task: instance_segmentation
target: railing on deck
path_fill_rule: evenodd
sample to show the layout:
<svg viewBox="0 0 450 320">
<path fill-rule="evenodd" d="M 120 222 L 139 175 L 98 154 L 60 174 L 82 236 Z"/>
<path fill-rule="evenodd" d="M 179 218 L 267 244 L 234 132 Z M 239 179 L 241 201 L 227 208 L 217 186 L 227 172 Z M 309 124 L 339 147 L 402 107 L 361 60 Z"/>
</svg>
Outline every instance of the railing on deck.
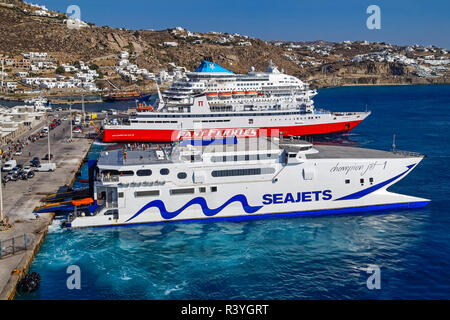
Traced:
<svg viewBox="0 0 450 320">
<path fill-rule="evenodd" d="M 401 150 L 392 150 L 393 153 L 396 154 L 407 156 L 416 157 L 423 157 L 426 156 L 420 153 L 407 151 Z"/>
<path fill-rule="evenodd" d="M 119 176 L 113 175 L 111 176 L 98 176 L 98 181 L 107 182 L 118 182 L 119 180 Z"/>
<path fill-rule="evenodd" d="M 28 249 L 30 245 L 31 241 L 30 242 L 31 238 L 29 234 L 22 234 L 24 235 L 14 237 L 4 240 L 0 240 L 0 259 L 6 256 L 13 255 L 20 252 Z"/>
</svg>

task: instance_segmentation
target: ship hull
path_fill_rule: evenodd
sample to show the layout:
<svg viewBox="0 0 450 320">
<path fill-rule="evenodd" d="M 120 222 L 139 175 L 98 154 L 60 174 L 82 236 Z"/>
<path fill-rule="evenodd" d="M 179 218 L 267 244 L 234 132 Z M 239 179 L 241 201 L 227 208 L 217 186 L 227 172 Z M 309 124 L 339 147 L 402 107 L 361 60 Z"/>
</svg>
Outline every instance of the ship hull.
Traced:
<svg viewBox="0 0 450 320">
<path fill-rule="evenodd" d="M 284 217 L 347 214 L 370 212 L 375 211 L 419 208 L 428 204 L 431 200 L 389 192 L 388 188 L 408 175 L 422 159 L 422 157 L 408 157 L 402 158 L 394 156 L 390 158 L 347 159 L 316 159 L 302 163 L 292 163 L 285 167 L 278 167 L 273 175 L 266 177 L 240 177 L 238 181 L 233 181 L 226 177 L 214 178 L 210 175 L 205 175 L 205 183 L 198 184 L 187 180 L 184 190 L 192 187 L 194 194 L 173 194 L 173 189 L 178 189 L 181 185 L 170 182 L 141 185 L 131 177 L 127 184 L 107 185 L 109 192 L 120 192 L 124 195 L 118 199 L 116 217 L 110 214 L 78 217 L 66 225 L 66 227 L 92 227 L 193 221 L 242 220 Z M 158 190 L 159 197 L 152 196 L 135 197 L 142 190 Z M 187 170 L 188 164 L 179 164 L 181 170 Z M 308 178 L 303 172 L 314 172 Z M 204 187 L 204 192 L 200 192 L 200 187 Z M 203 171 L 209 170 L 203 167 Z"/>
<path fill-rule="evenodd" d="M 146 100 L 148 100 L 151 96 L 151 94 L 146 94 L 148 95 L 130 96 L 126 97 L 106 96 L 102 99 L 106 102 L 123 101 Z"/>
<path fill-rule="evenodd" d="M 183 131 L 175 129 L 128 129 L 121 126 L 105 128 L 103 132 L 103 142 L 169 142 L 179 140 L 181 136 L 188 138 L 209 138 L 232 137 L 247 137 L 270 136 L 275 137 L 281 134 L 284 136 L 298 136 L 337 133 L 348 132 L 357 126 L 363 120 L 355 120 L 333 123 L 329 123 L 305 125 L 272 127 L 260 127 L 256 128 L 252 127 L 228 128 L 189 129 Z"/>
</svg>

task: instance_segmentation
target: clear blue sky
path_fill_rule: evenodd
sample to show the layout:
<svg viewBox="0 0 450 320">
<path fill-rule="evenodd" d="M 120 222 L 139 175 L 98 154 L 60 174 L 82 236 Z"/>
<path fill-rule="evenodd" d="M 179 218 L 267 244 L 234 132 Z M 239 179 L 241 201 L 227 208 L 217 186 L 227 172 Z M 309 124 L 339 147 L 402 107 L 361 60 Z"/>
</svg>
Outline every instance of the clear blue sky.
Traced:
<svg viewBox="0 0 450 320">
<path fill-rule="evenodd" d="M 50 9 L 66 12 L 67 5 L 75 4 L 80 7 L 82 20 L 100 25 L 133 29 L 164 29 L 172 27 L 181 26 L 195 32 L 217 31 L 242 34 L 267 40 L 282 40 L 299 41 L 322 40 L 332 41 L 357 40 L 382 41 L 402 45 L 416 43 L 426 45 L 432 44 L 450 49 L 450 0 L 389 0 L 382 1 L 368 0 L 308 0 L 230 0 L 224 1 L 202 0 L 131 0 L 127 1 L 111 0 L 37 0 L 31 2 L 45 5 Z M 377 4 L 381 9 L 381 30 L 366 29 L 366 8 L 372 4 Z"/>
</svg>

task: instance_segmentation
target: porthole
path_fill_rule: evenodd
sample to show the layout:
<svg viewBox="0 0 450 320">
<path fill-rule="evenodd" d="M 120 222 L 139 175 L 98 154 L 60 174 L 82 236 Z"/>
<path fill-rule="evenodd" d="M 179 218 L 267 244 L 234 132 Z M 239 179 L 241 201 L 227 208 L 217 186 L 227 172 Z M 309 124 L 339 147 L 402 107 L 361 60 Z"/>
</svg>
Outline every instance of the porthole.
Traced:
<svg viewBox="0 0 450 320">
<path fill-rule="evenodd" d="M 143 170 L 138 170 L 136 174 L 138 175 L 136 176 L 150 176 L 152 173 L 153 172 L 149 169 L 145 169 Z"/>
<path fill-rule="evenodd" d="M 188 175 L 184 172 L 179 172 L 177 175 L 178 179 L 185 179 L 187 176 Z"/>
<path fill-rule="evenodd" d="M 169 173 L 169 169 L 165 168 L 164 168 L 160 170 L 160 174 L 163 175 L 168 175 Z"/>
</svg>

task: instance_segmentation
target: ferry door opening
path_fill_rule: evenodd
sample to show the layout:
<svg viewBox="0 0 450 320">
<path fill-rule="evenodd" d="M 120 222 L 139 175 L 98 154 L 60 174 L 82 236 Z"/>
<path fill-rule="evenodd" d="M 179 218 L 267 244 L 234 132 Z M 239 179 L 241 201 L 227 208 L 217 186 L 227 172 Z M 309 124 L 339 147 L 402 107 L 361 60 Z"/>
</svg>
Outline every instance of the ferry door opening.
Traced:
<svg viewBox="0 0 450 320">
<path fill-rule="evenodd" d="M 118 197 L 117 188 L 115 187 L 107 187 L 106 197 L 106 201 L 107 207 L 113 208 L 117 208 L 118 202 Z"/>
<path fill-rule="evenodd" d="M 118 196 L 117 187 L 99 187 L 97 191 L 98 202 L 100 205 L 104 205 L 108 208 L 117 208 L 118 202 Z"/>
</svg>

